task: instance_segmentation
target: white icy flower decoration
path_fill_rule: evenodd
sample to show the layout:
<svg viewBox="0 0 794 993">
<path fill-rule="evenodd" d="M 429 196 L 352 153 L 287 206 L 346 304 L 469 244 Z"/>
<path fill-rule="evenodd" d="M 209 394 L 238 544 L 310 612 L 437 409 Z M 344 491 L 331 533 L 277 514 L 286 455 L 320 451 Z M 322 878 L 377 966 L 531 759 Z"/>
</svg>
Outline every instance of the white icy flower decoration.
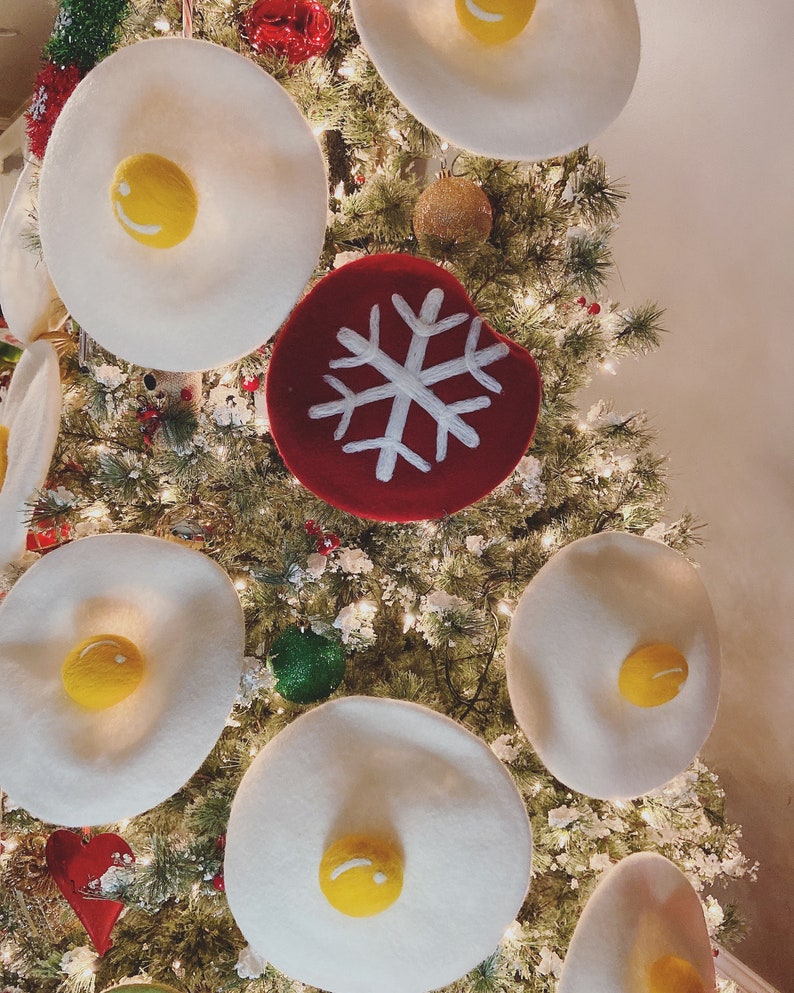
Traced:
<svg viewBox="0 0 794 993">
<path fill-rule="evenodd" d="M 114 855 L 120 862 L 109 867 L 98 880 L 89 884 L 90 888 L 104 895 L 112 896 L 123 892 L 133 881 L 135 872 L 133 859 L 126 853 L 122 856 Z"/>
<path fill-rule="evenodd" d="M 523 924 L 519 921 L 515 919 L 512 924 L 506 930 L 500 943 L 503 947 L 517 944 L 523 941 L 525 937 Z"/>
<path fill-rule="evenodd" d="M 490 746 L 493 753 L 504 763 L 508 764 L 514 761 L 520 753 L 520 747 L 516 746 L 512 744 L 513 736 L 508 734 L 503 734 L 493 741 Z"/>
<path fill-rule="evenodd" d="M 339 630 L 344 644 L 349 644 L 355 647 L 363 647 L 375 641 L 375 633 L 372 621 L 377 609 L 375 604 L 370 601 L 360 601 L 342 608 L 333 623 L 333 627 Z"/>
<path fill-rule="evenodd" d="M 239 706 L 247 707 L 256 698 L 274 687 L 276 680 L 272 672 L 264 666 L 259 658 L 253 657 L 245 657 L 242 675 L 235 702 Z"/>
<path fill-rule="evenodd" d="M 335 257 L 333 266 L 334 270 L 338 270 L 348 264 L 355 261 L 360 258 L 364 257 L 364 253 L 357 251 L 346 251 L 338 253 Z"/>
<path fill-rule="evenodd" d="M 555 828 L 565 828 L 583 816 L 583 812 L 576 808 L 564 805 L 548 811 L 548 822 L 550 827 Z"/>
<path fill-rule="evenodd" d="M 458 597 L 442 591 L 434 591 L 422 598 L 420 608 L 423 613 L 433 613 L 440 614 L 451 611 L 464 609 L 468 606 L 466 601 Z"/>
<path fill-rule="evenodd" d="M 86 946 L 80 946 L 66 952 L 62 957 L 60 963 L 60 969 L 69 977 L 81 976 L 94 971 L 96 964 L 99 960 L 99 957 L 94 950 Z"/>
<path fill-rule="evenodd" d="M 541 479 L 543 465 L 541 461 L 533 456 L 525 456 L 519 462 L 514 471 L 514 475 L 519 481 L 522 488 L 532 502 L 541 504 L 545 496 L 546 488 Z"/>
<path fill-rule="evenodd" d="M 336 558 L 336 564 L 341 571 L 346 573 L 355 575 L 372 573 L 374 566 L 372 561 L 361 548 L 344 547 L 339 549 Z"/>
<path fill-rule="evenodd" d="M 71 491 L 62 486 L 59 486 L 55 489 L 46 489 L 42 491 L 44 496 L 55 503 L 64 508 L 75 506 L 78 502 L 75 494 Z"/>
<path fill-rule="evenodd" d="M 624 423 L 637 417 L 637 412 L 631 412 L 627 414 L 618 413 L 610 409 L 610 407 L 604 400 L 600 400 L 591 406 L 586 415 L 585 419 L 588 426 L 595 429 L 603 427 L 613 427 Z"/>
<path fill-rule="evenodd" d="M 667 530 L 666 524 L 660 521 L 653 525 L 643 533 L 643 537 L 662 543 Z"/>
<path fill-rule="evenodd" d="M 258 978 L 264 974 L 268 963 L 266 959 L 258 954 L 249 944 L 242 949 L 239 954 L 235 969 L 238 975 L 242 979 L 254 979 Z"/>
<path fill-rule="evenodd" d="M 472 554 L 478 557 L 481 557 L 486 547 L 487 549 L 489 542 L 483 535 L 476 534 L 478 535 L 471 535 L 466 537 L 465 542 L 467 551 Z"/>
<path fill-rule="evenodd" d="M 563 962 L 556 952 L 544 945 L 540 951 L 540 962 L 537 968 L 538 973 L 545 976 L 552 975 L 556 978 L 560 978 Z"/>
<path fill-rule="evenodd" d="M 725 916 L 723 909 L 719 903 L 713 896 L 710 895 L 705 898 L 704 913 L 709 937 L 713 937 L 724 921 Z"/>
<path fill-rule="evenodd" d="M 308 556 L 306 572 L 310 576 L 316 580 L 320 578 L 325 571 L 328 564 L 327 556 L 317 553 L 312 553 Z"/>
<path fill-rule="evenodd" d="M 599 872 L 609 869 L 612 863 L 610 857 L 607 853 L 598 853 L 591 856 L 589 862 L 589 868 L 594 871 Z"/>
<path fill-rule="evenodd" d="M 249 423 L 254 416 L 248 406 L 248 397 L 241 394 L 235 389 L 222 384 L 209 391 L 209 402 L 214 406 L 212 417 L 217 426 L 241 426 Z"/>
<path fill-rule="evenodd" d="M 115 390 L 126 382 L 128 378 L 127 374 L 122 371 L 122 369 L 117 366 L 109 364 L 103 364 L 95 368 L 93 374 L 96 381 L 110 390 Z"/>
</svg>

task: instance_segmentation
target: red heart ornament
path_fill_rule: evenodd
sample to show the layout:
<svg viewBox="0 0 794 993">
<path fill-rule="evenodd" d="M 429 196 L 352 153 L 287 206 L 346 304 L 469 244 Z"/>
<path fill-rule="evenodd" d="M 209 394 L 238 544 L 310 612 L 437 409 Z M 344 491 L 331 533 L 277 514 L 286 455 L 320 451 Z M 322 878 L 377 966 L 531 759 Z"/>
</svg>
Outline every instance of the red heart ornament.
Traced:
<svg viewBox="0 0 794 993">
<path fill-rule="evenodd" d="M 509 476 L 527 450 L 537 422 L 541 391 L 539 372 L 529 352 L 489 327 L 476 311 L 461 284 L 449 272 L 429 262 L 403 254 L 383 255 L 358 260 L 328 274 L 298 305 L 277 339 L 268 373 L 267 402 L 272 433 L 285 464 L 307 488 L 332 505 L 365 518 L 389 521 L 411 521 L 443 517 L 480 500 Z"/>
<path fill-rule="evenodd" d="M 99 956 L 103 956 L 113 945 L 110 934 L 124 906 L 122 902 L 90 896 L 92 885 L 96 886 L 104 873 L 113 866 L 129 866 L 135 858 L 127 842 L 118 835 L 110 833 L 101 834 L 87 840 L 72 831 L 58 829 L 49 836 L 46 847 L 46 862 L 53 879 L 85 928 Z"/>
</svg>

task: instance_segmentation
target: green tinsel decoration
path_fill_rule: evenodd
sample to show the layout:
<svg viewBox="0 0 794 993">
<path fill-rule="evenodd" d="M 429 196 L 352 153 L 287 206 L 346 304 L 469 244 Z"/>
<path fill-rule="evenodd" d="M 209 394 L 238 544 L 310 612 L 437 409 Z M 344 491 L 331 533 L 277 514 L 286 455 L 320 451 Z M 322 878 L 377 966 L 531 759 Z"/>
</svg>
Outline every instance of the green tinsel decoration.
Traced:
<svg viewBox="0 0 794 993">
<path fill-rule="evenodd" d="M 76 65 L 85 73 L 112 52 L 119 42 L 122 24 L 129 12 L 129 0 L 63 0 L 50 39 L 44 49 L 44 56 L 59 66 Z"/>
</svg>

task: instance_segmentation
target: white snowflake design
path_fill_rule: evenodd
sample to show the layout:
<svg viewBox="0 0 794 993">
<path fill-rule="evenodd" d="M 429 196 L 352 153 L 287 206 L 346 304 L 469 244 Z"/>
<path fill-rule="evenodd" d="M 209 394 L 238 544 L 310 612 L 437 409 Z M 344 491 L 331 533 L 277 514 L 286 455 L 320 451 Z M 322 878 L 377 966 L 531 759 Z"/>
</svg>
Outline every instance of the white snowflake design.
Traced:
<svg viewBox="0 0 794 993">
<path fill-rule="evenodd" d="M 61 9 L 58 14 L 55 21 L 52 33 L 54 37 L 65 37 L 68 28 L 72 26 L 73 20 L 71 15 L 66 10 Z"/>
<path fill-rule="evenodd" d="M 43 85 L 36 91 L 29 109 L 30 116 L 36 121 L 40 121 L 46 112 L 48 97 L 48 93 Z"/>
<path fill-rule="evenodd" d="M 423 472 L 430 472 L 431 464 L 403 442 L 403 435 L 412 403 L 416 403 L 433 418 L 437 425 L 435 461 L 440 463 L 446 460 L 449 434 L 472 450 L 480 445 L 479 435 L 460 415 L 490 407 L 491 399 L 483 394 L 446 405 L 429 387 L 467 372 L 481 387 L 495 394 L 502 393 L 502 384 L 482 370 L 507 356 L 510 348 L 502 342 L 478 348 L 483 319 L 472 317 L 463 356 L 423 369 L 427 347 L 431 338 L 457 327 L 470 319 L 469 314 L 460 312 L 438 320 L 444 300 L 444 290 L 437 288 L 429 291 L 417 315 L 400 294 L 393 294 L 391 300 L 396 311 L 411 331 L 413 336 L 403 366 L 380 348 L 380 307 L 376 303 L 370 310 L 369 340 L 350 328 L 341 327 L 336 339 L 352 354 L 329 362 L 329 368 L 349 368 L 370 365 L 384 377 L 384 384 L 356 393 L 335 376 L 327 375 L 322 378 L 340 394 L 340 399 L 311 406 L 309 418 L 317 419 L 341 415 L 333 438 L 339 442 L 345 436 L 356 408 L 385 399 L 394 398 L 384 436 L 345 443 L 344 453 L 379 450 L 375 477 L 382 482 L 391 481 L 399 457 Z"/>
</svg>

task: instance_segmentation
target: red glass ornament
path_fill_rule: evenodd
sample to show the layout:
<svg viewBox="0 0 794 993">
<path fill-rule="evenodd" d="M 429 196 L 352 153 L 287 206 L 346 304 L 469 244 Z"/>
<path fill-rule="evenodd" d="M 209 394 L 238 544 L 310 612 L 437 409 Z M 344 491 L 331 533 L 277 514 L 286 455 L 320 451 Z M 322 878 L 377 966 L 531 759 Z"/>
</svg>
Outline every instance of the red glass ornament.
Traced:
<svg viewBox="0 0 794 993">
<path fill-rule="evenodd" d="M 62 67 L 48 62 L 41 69 L 34 83 L 34 94 L 31 104 L 26 113 L 26 128 L 31 151 L 39 158 L 43 158 L 51 132 L 64 105 L 82 77 L 81 69 L 73 65 Z"/>
<path fill-rule="evenodd" d="M 212 879 L 212 883 L 215 889 L 220 892 L 225 892 L 225 881 L 224 876 L 222 872 L 218 872 Z"/>
<path fill-rule="evenodd" d="M 49 836 L 46 847 L 46 863 L 53 879 L 85 928 L 100 958 L 112 947 L 111 932 L 124 906 L 121 902 L 97 897 L 91 893 L 92 884 L 96 884 L 111 866 L 129 865 L 135 859 L 127 842 L 118 835 L 108 833 L 89 838 L 67 830 L 58 830 Z"/>
<path fill-rule="evenodd" d="M 247 392 L 253 393 L 260 389 L 261 383 L 261 377 L 257 375 L 253 376 L 242 378 L 241 383 L 242 389 Z"/>
<path fill-rule="evenodd" d="M 40 521 L 28 531 L 26 539 L 26 550 L 43 553 L 50 551 L 70 541 L 72 533 L 72 527 L 68 521 L 60 522 L 55 522 L 48 518 Z"/>
<path fill-rule="evenodd" d="M 599 304 L 594 302 L 588 308 L 588 314 L 595 316 L 601 313 L 601 308 Z"/>
<path fill-rule="evenodd" d="M 274 51 L 286 57 L 291 65 L 297 65 L 311 58 L 325 54 L 333 43 L 335 31 L 333 19 L 328 11 L 319 0 L 259 0 L 245 14 L 243 20 L 244 33 L 252 47 L 260 53 Z"/>
</svg>

